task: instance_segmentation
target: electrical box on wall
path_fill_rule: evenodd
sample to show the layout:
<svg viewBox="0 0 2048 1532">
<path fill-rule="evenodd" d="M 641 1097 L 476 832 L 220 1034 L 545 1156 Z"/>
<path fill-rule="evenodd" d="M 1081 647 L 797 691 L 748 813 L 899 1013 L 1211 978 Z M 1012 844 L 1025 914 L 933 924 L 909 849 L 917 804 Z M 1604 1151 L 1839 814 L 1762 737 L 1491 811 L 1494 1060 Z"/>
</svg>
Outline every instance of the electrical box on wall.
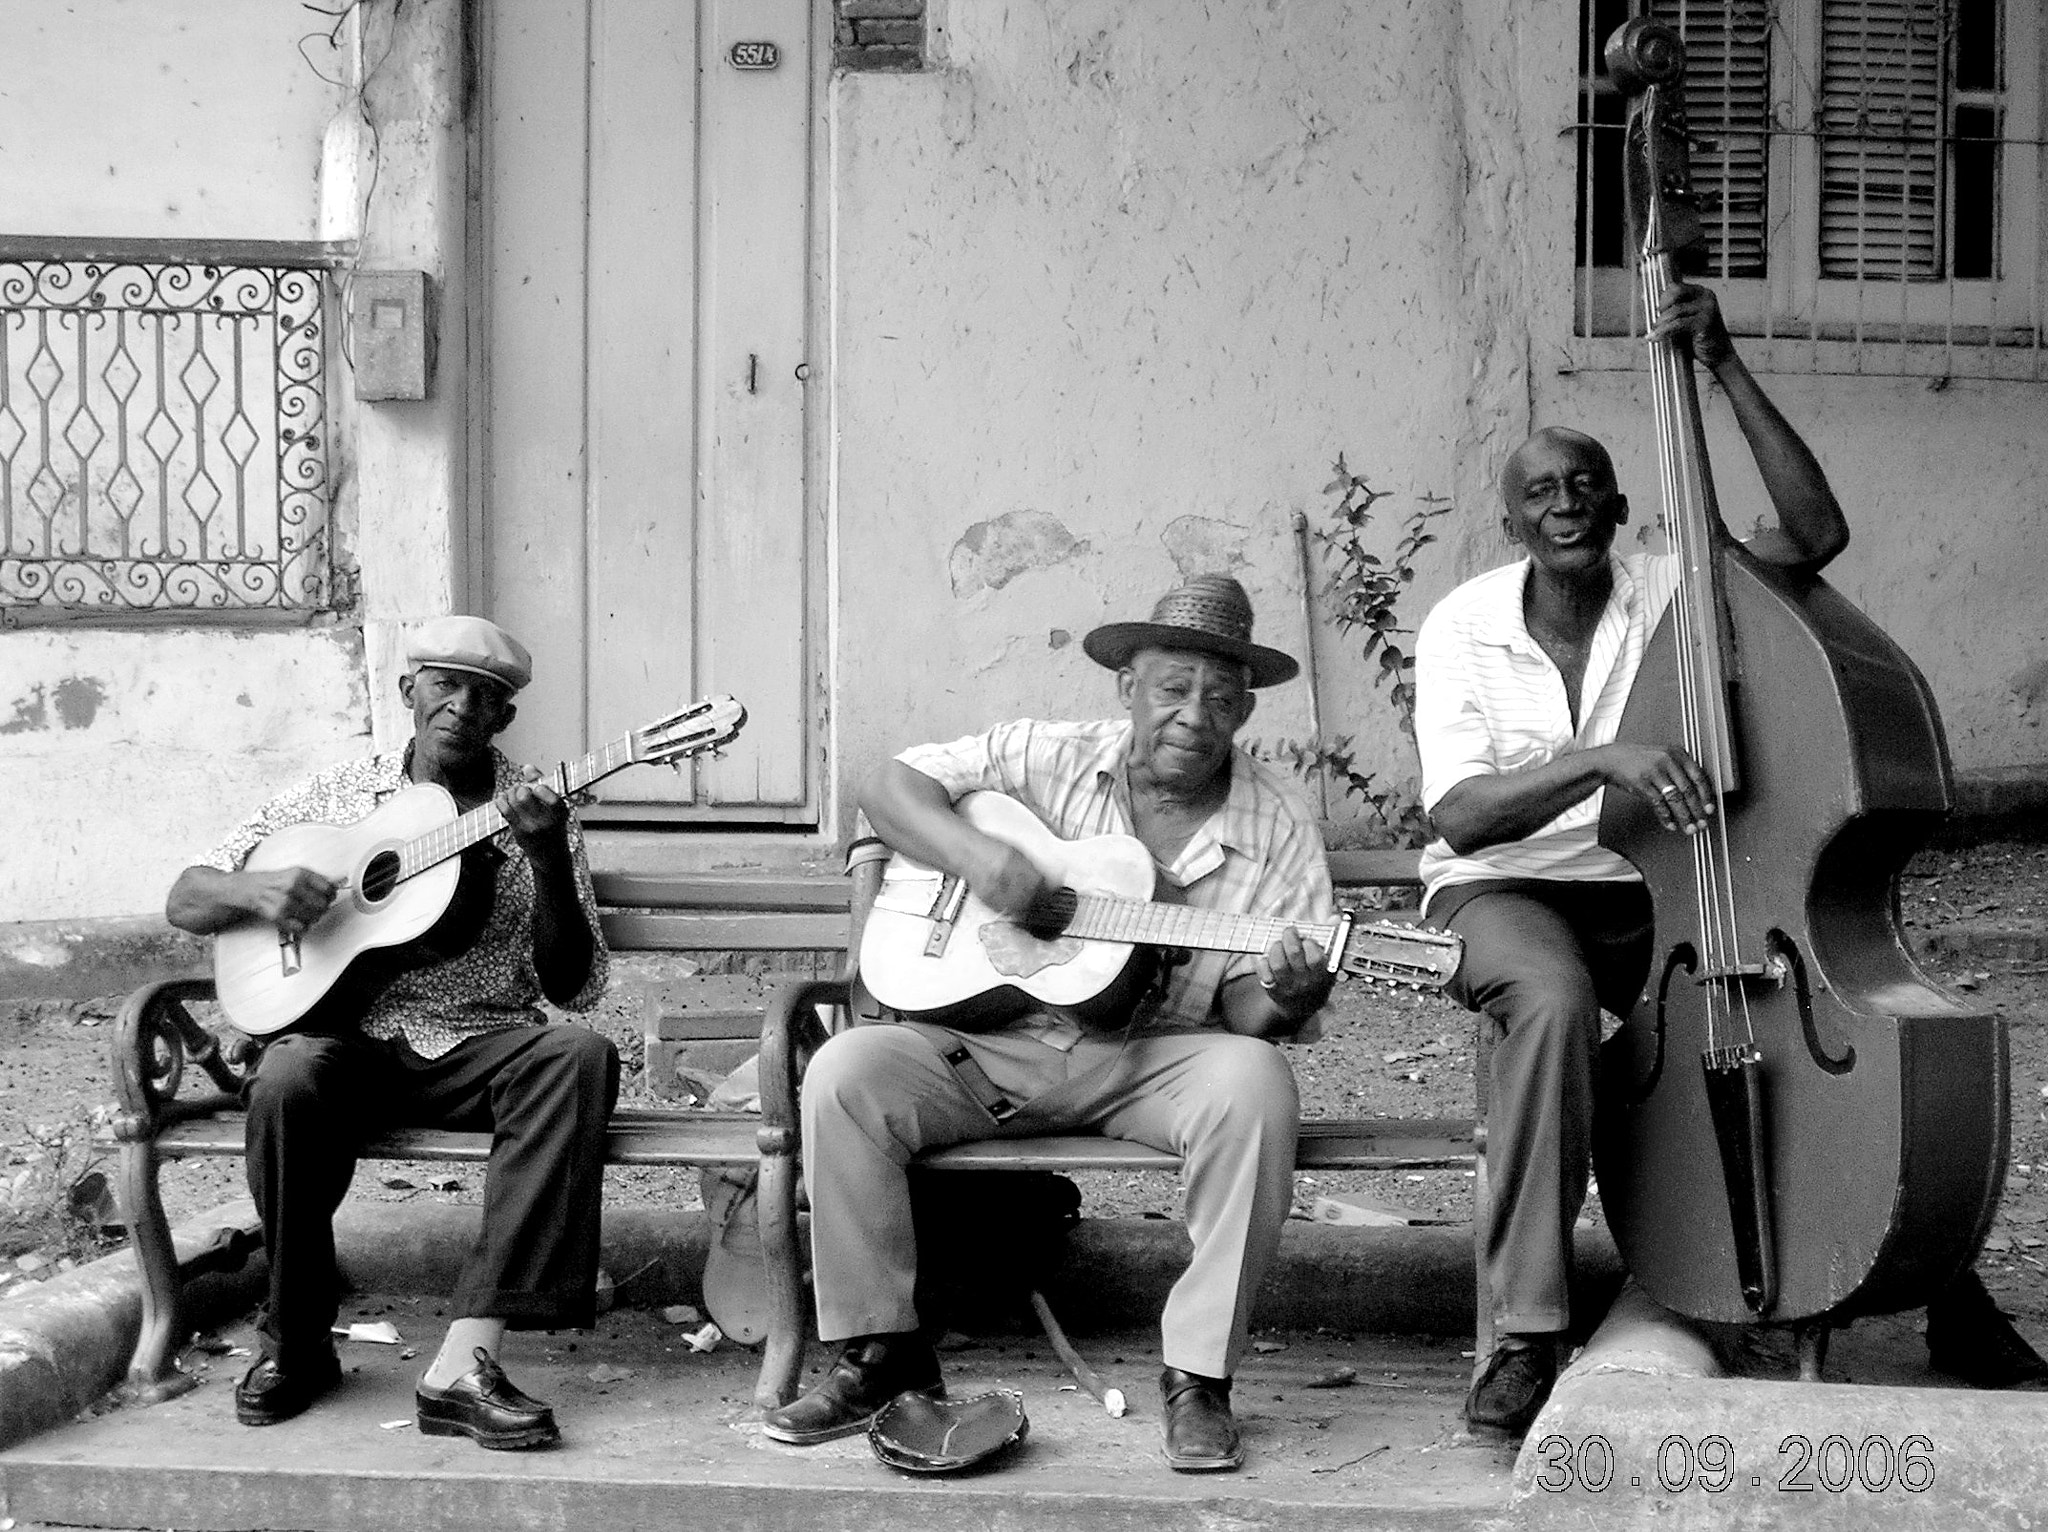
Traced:
<svg viewBox="0 0 2048 1532">
<path fill-rule="evenodd" d="M 423 271 L 356 271 L 351 286 L 351 344 L 355 396 L 362 400 L 418 400 L 427 398 L 432 359 L 428 307 L 428 279 Z"/>
</svg>

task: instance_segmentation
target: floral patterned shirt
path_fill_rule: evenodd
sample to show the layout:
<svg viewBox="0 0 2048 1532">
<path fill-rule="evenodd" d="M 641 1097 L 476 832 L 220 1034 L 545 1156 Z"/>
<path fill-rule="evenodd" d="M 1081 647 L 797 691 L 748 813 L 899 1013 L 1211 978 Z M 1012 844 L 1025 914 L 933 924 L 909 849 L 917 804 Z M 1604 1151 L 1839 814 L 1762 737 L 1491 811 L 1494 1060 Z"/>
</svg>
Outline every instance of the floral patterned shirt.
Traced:
<svg viewBox="0 0 2048 1532">
<path fill-rule="evenodd" d="M 536 889 L 531 865 L 508 828 L 490 839 L 499 851 L 493 905 L 480 937 L 464 951 L 446 960 L 402 973 L 381 991 L 360 1022 L 366 1034 L 381 1039 L 402 1038 L 423 1058 L 438 1058 L 469 1037 L 546 1019 L 537 1006 L 543 996 L 533 958 L 532 920 Z M 405 772 L 405 748 L 333 766 L 273 798 L 199 861 L 226 873 L 240 870 L 257 844 L 279 830 L 302 823 L 354 824 L 411 784 Z M 580 825 L 571 812 L 568 833 L 578 899 L 592 932 L 593 948 L 590 976 L 566 1009 L 583 1012 L 594 1006 L 607 986 L 609 959 L 600 928 Z M 494 795 L 520 782 L 520 768 L 493 747 Z"/>
</svg>

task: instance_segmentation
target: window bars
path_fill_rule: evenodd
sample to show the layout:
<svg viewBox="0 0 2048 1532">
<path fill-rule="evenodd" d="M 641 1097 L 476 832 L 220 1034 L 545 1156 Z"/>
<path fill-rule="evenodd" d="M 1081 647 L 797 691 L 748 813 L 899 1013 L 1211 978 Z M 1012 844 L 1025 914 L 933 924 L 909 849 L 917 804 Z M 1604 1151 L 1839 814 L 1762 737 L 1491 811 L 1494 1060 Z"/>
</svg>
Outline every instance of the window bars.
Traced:
<svg viewBox="0 0 2048 1532">
<path fill-rule="evenodd" d="M 324 342 L 325 247 L 121 245 L 84 251 L 77 241 L 0 240 L 0 623 L 68 612 L 290 615 L 320 608 L 329 596 Z"/>
<path fill-rule="evenodd" d="M 1708 244 L 1702 275 L 1716 286 L 1732 329 L 1768 341 L 1770 364 L 1805 371 L 2048 380 L 2044 332 L 2042 14 L 2032 0 L 1654 0 L 1647 13 L 1678 28 L 1689 52 L 1684 96 Z M 1631 299 L 1621 176 L 1623 101 L 1609 86 L 1599 54 L 1607 36 L 1640 7 L 1627 0 L 1582 0 L 1575 329 L 1578 339 L 1640 334 L 1640 309 Z"/>
</svg>

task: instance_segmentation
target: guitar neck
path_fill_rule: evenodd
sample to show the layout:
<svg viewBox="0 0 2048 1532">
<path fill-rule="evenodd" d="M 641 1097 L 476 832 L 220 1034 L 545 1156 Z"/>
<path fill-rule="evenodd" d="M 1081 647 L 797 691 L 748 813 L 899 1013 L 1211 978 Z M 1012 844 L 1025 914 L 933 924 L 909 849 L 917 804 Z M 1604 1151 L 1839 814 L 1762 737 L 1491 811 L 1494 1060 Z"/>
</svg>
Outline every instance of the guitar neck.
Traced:
<svg viewBox="0 0 2048 1532">
<path fill-rule="evenodd" d="M 411 877 L 453 857 L 507 827 L 507 821 L 493 799 L 408 842 L 400 848 L 400 878 Z M 622 736 L 575 761 L 559 763 L 549 783 L 565 798 L 634 763 L 632 736 Z"/>
<path fill-rule="evenodd" d="M 1260 954 L 1291 927 L 1328 949 L 1338 927 L 1334 924 L 1310 924 L 1269 917 L 1239 915 L 1182 905 L 1153 903 L 1115 897 L 1083 894 L 1077 897 L 1073 917 L 1065 923 L 1062 935 L 1132 944 Z"/>
</svg>

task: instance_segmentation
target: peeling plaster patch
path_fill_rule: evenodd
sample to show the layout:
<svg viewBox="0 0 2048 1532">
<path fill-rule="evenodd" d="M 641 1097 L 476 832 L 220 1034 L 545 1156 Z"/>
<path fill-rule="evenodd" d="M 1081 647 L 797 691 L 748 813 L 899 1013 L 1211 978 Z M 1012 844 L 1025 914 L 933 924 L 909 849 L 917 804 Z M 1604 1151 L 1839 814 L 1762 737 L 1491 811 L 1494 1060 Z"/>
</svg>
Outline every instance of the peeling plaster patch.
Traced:
<svg viewBox="0 0 2048 1532">
<path fill-rule="evenodd" d="M 1161 533 L 1161 541 L 1184 579 L 1203 573 L 1243 569 L 1249 562 L 1245 549 L 1251 535 L 1250 530 L 1237 524 L 1199 516 L 1183 516 L 1168 523 Z"/>
<path fill-rule="evenodd" d="M 59 681 L 53 691 L 52 699 L 60 722 L 66 730 L 89 729 L 106 698 L 106 690 L 97 678 L 72 676 Z"/>
<path fill-rule="evenodd" d="M 2042 660 L 2027 666 L 2012 677 L 2007 683 L 2016 713 L 2031 722 L 2040 722 L 2043 701 L 2048 698 L 2048 660 Z"/>
<path fill-rule="evenodd" d="M 1072 641 L 1072 636 L 1069 630 L 1061 628 L 1053 628 L 1049 635 L 1049 647 L 1056 651 L 1069 645 Z"/>
<path fill-rule="evenodd" d="M 1056 564 L 1091 551 L 1087 541 L 1077 541 L 1057 518 L 1039 511 L 1010 512 L 967 528 L 949 554 L 949 572 L 954 596 L 963 598 L 983 589 L 998 590 L 1023 573 Z"/>
<path fill-rule="evenodd" d="M 44 689 L 40 684 L 32 688 L 27 696 L 18 698 L 14 702 L 12 715 L 6 722 L 0 722 L 0 734 L 12 734 L 47 729 L 49 725 Z"/>
</svg>

